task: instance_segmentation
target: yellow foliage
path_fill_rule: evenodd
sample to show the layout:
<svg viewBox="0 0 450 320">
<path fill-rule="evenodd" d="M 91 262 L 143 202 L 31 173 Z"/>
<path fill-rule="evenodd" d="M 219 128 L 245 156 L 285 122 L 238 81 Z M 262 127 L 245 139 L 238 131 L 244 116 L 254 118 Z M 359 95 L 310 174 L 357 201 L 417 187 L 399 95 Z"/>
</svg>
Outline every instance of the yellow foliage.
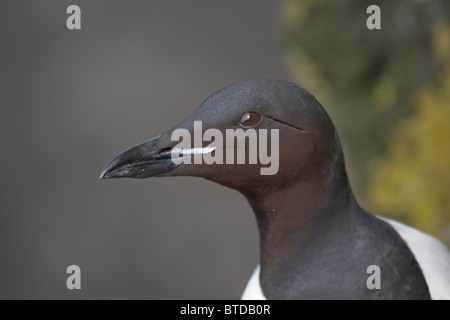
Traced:
<svg viewBox="0 0 450 320">
<path fill-rule="evenodd" d="M 285 0 L 281 8 L 281 20 L 286 28 L 292 29 L 299 28 L 307 17 L 310 10 L 314 5 L 319 5 L 325 1 L 323 0 L 304 0 L 300 1 L 294 0 Z"/>
<path fill-rule="evenodd" d="M 382 76 L 375 84 L 373 90 L 373 98 L 377 106 L 381 109 L 386 109 L 392 107 L 396 101 L 396 87 L 394 81 L 386 76 Z"/>
<path fill-rule="evenodd" d="M 432 47 L 435 58 L 439 61 L 445 61 L 450 54 L 450 35 L 449 33 L 450 27 L 448 23 L 443 21 L 438 21 L 440 22 L 436 23 L 433 29 L 432 40 Z"/>
<path fill-rule="evenodd" d="M 373 178 L 369 190 L 369 198 L 372 208 L 399 217 L 424 231 L 440 236 L 447 232 L 450 222 L 450 39 L 450 26 L 439 22 L 434 29 L 433 45 L 435 57 L 442 63 L 444 67 L 436 83 L 421 90 L 414 98 L 415 111 L 410 116 L 402 119 L 393 128 L 393 134 L 388 145 L 387 153 L 379 162 L 372 166 L 373 171 Z"/>
</svg>

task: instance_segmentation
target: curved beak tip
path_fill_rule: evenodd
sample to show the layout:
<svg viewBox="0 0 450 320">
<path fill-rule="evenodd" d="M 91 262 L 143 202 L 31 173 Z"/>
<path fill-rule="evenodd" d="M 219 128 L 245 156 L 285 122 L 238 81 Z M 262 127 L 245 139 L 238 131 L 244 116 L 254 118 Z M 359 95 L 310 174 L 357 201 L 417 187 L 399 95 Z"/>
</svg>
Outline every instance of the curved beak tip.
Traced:
<svg viewBox="0 0 450 320">
<path fill-rule="evenodd" d="M 173 170 L 177 165 L 173 163 L 171 156 L 171 147 L 155 148 L 158 137 L 140 144 L 123 152 L 111 160 L 102 171 L 99 176 L 99 179 L 122 178 L 147 178 L 164 174 Z"/>
<path fill-rule="evenodd" d="M 100 174 L 98 178 L 99 180 L 103 179 L 107 179 L 108 178 L 106 174 L 106 170 L 104 168 Z"/>
<path fill-rule="evenodd" d="M 108 179 L 114 177 L 114 176 L 110 174 L 112 173 L 110 172 L 115 171 L 111 169 L 113 168 L 112 167 L 110 162 L 101 172 L 98 177 L 99 180 L 106 179 Z"/>
</svg>

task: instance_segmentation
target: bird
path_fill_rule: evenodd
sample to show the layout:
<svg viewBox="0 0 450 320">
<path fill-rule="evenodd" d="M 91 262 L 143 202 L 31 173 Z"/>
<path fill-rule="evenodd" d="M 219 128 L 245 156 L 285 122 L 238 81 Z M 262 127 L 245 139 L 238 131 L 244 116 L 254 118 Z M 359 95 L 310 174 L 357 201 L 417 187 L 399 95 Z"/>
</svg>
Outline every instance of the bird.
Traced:
<svg viewBox="0 0 450 320">
<path fill-rule="evenodd" d="M 194 112 L 175 126 L 156 137 L 126 150 L 111 160 L 100 174 L 100 179 L 187 176 L 201 177 L 237 191 L 245 197 L 254 212 L 259 233 L 260 259 L 242 295 L 241 299 L 278 299 L 282 300 L 301 299 L 310 300 L 347 299 L 354 300 L 391 299 L 410 300 L 450 299 L 450 252 L 444 244 L 430 235 L 396 221 L 368 212 L 359 205 L 352 191 L 346 171 L 343 151 L 338 133 L 331 119 L 323 107 L 311 93 L 292 82 L 282 80 L 256 79 L 235 83 L 210 95 Z M 276 173 L 262 174 L 263 163 L 260 158 L 256 163 L 208 163 L 190 160 L 199 155 L 216 155 L 231 149 L 237 152 L 236 146 L 216 144 L 209 148 L 211 139 L 196 146 L 186 144 L 180 149 L 180 135 L 174 135 L 178 131 L 195 135 L 196 124 L 201 123 L 203 132 L 213 128 L 213 133 L 225 135 L 231 130 L 247 133 L 253 131 L 259 139 L 264 131 L 278 134 L 279 140 L 269 142 L 272 153 L 278 152 Z M 249 152 L 251 145 L 249 138 L 242 148 Z"/>
</svg>

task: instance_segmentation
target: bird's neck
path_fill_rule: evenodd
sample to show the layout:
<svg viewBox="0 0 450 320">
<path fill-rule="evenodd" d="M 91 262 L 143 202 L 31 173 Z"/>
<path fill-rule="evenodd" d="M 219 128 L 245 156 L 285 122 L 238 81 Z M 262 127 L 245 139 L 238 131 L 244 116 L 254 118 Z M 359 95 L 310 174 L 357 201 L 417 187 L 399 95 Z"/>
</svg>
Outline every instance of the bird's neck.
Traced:
<svg viewBox="0 0 450 320">
<path fill-rule="evenodd" d="M 261 278 L 268 276 L 277 269 L 280 263 L 292 254 L 308 248 L 317 239 L 316 234 L 320 232 L 322 238 L 327 233 L 333 233 L 333 225 L 339 219 L 349 220 L 348 215 L 357 204 L 350 189 L 344 168 L 340 173 L 331 171 L 319 173 L 306 181 L 300 181 L 285 188 L 260 197 L 254 196 L 246 196 L 255 213 L 258 225 L 260 237 L 260 254 Z"/>
</svg>

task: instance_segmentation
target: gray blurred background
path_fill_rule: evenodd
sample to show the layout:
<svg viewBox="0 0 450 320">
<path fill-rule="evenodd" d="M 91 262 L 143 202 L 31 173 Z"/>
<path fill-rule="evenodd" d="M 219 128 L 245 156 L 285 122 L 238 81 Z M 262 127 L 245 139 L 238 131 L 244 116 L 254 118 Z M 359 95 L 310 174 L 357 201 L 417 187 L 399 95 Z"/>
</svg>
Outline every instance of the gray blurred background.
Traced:
<svg viewBox="0 0 450 320">
<path fill-rule="evenodd" d="M 6 0 L 0 4 L 0 113 L 1 146 L 0 253 L 0 299 L 92 298 L 197 299 L 238 299 L 259 258 L 258 235 L 253 215 L 244 198 L 237 192 L 198 178 L 157 178 L 145 180 L 120 180 L 98 181 L 98 174 L 112 157 L 127 148 L 161 133 L 187 116 L 211 93 L 232 83 L 252 78 L 289 79 L 282 61 L 276 3 L 270 0 L 256 1 L 163 1 L 81 1 L 28 1 Z M 69 31 L 66 27 L 66 9 L 72 3 L 81 7 L 81 31 Z M 66 267 L 72 264 L 80 265 L 82 290 L 66 289 Z"/>
</svg>

